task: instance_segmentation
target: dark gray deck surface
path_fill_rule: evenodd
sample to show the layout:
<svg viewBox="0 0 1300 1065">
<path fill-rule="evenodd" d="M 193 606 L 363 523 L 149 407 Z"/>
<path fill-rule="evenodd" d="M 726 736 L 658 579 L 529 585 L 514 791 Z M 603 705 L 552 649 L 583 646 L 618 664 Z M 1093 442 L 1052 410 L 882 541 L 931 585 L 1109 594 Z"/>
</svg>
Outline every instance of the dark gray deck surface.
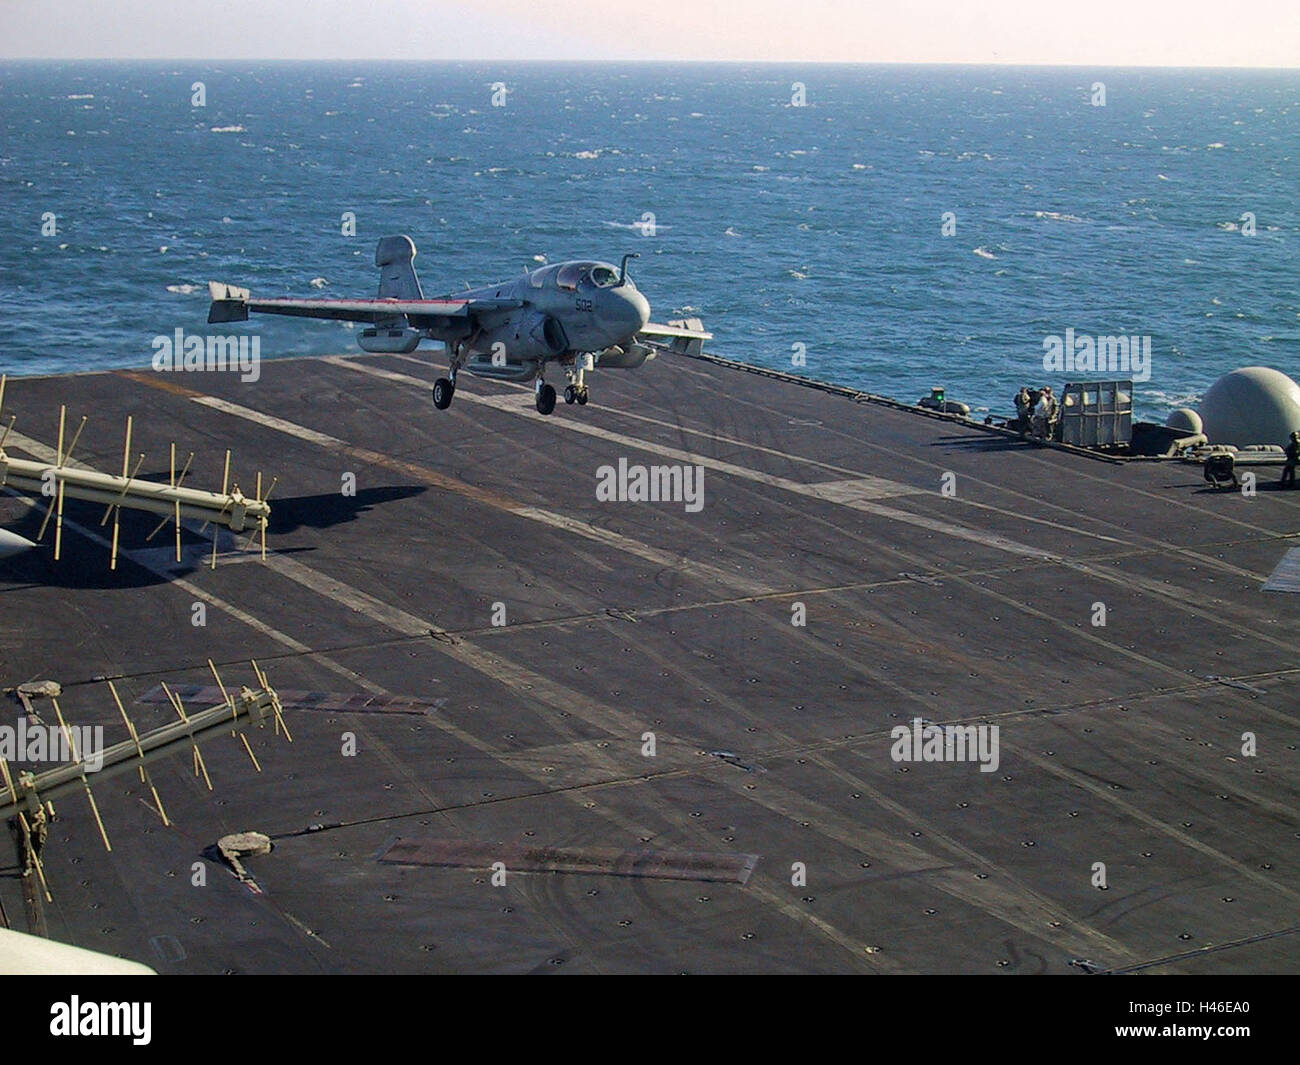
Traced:
<svg viewBox="0 0 1300 1065">
<path fill-rule="evenodd" d="M 56 678 L 68 718 L 126 738 L 100 674 L 137 700 L 160 682 L 208 685 L 211 656 L 229 683 L 249 683 L 254 656 L 277 687 L 429 700 L 429 713 L 290 710 L 294 743 L 258 732 L 259 776 L 235 740 L 218 735 L 203 748 L 216 791 L 206 792 L 181 751 L 153 771 L 174 826 L 163 828 L 133 774 L 96 790 L 114 850 L 105 854 L 84 798 L 63 799 L 45 858 L 55 903 L 42 907 L 50 936 L 176 972 L 1079 972 L 1070 959 L 1155 972 L 1300 971 L 1299 597 L 1260 588 L 1300 532 L 1300 492 L 1210 493 L 1193 466 L 1111 465 L 696 360 L 661 358 L 639 372 L 593 375 L 593 404 L 538 416 L 528 391 L 465 377 L 449 412 L 432 409 L 429 364 L 394 356 L 268 361 L 256 385 L 222 374 L 111 373 L 10 381 L 5 404 L 23 435 L 53 445 L 59 403 L 91 417 L 75 458 L 115 472 L 128 412 L 149 473 L 166 473 L 168 442 L 198 453 L 188 484 L 218 487 L 225 446 L 246 492 L 257 468 L 278 476 L 268 564 L 225 553 L 214 573 L 203 565 L 207 542 L 187 533 L 188 565 L 173 575 L 166 534 L 147 546 L 148 515 L 124 523 L 125 560 L 110 575 L 104 546 L 65 526 L 63 562 L 44 552 L 0 564 L 0 684 Z M 488 870 L 377 861 L 396 837 L 487 846 L 671 852 L 728 865 L 758 855 L 746 884 L 566 872 L 512 873 L 496 888 Z M 894 763 L 889 729 L 918 717 L 999 725 L 1002 765 Z M 628 462 L 705 464 L 704 505 L 596 502 L 596 467 Z M 252 829 L 277 837 L 273 855 L 248 860 L 260 896 L 209 861 L 206 887 L 191 887 L 191 867 L 222 833 Z M 13 928 L 29 930 L 12 844 L 3 842 L 0 897 Z M 34 537 L 40 511 L 0 493 L 0 524 Z M 68 520 L 101 535 L 102 508 L 69 503 Z M 140 727 L 168 720 L 162 705 L 133 703 Z M 1108 890 L 1092 886 L 1093 862 L 1106 863 Z M 191 626 L 192 604 L 207 602 L 207 627 Z M 791 886 L 793 862 L 806 863 L 807 887 Z M 1257 735 L 1258 756 L 1242 756 L 1242 733 Z M 792 603 L 806 604 L 807 627 L 791 625 Z M 657 757 L 642 757 L 643 733 L 656 733 Z M 491 626 L 493 603 L 505 603 L 508 626 Z M 341 756 L 343 733 L 356 734 L 357 756 Z M 956 498 L 940 494 L 944 473 L 955 473 Z M 1108 608 L 1105 628 L 1090 624 L 1096 602 Z M 356 497 L 340 494 L 344 474 L 356 474 Z"/>
</svg>

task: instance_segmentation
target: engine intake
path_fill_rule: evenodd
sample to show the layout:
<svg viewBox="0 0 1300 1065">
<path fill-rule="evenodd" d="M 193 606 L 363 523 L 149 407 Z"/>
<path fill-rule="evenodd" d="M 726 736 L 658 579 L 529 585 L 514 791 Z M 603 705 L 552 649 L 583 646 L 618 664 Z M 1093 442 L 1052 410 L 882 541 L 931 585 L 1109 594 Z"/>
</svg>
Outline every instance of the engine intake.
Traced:
<svg viewBox="0 0 1300 1065">
<path fill-rule="evenodd" d="M 496 345 L 503 345 L 506 359 L 511 362 L 557 357 L 570 347 L 561 322 L 539 311 L 533 310 L 491 331 L 480 335 L 475 344 L 477 350 L 489 355 L 499 350 Z"/>
</svg>

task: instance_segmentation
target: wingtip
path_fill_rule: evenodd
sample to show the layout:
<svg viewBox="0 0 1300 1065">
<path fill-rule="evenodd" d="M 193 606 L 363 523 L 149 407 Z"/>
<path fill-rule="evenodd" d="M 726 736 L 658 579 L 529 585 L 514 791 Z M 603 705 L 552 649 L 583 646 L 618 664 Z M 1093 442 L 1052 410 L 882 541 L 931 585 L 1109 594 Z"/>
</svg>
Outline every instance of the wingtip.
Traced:
<svg viewBox="0 0 1300 1065">
<path fill-rule="evenodd" d="M 211 299 L 215 302 L 237 300 L 247 301 L 250 297 L 250 290 L 225 283 L 209 280 L 208 285 Z"/>
<path fill-rule="evenodd" d="M 210 280 L 209 287 L 211 301 L 207 324 L 221 324 L 248 320 L 248 302 L 250 294 L 248 289 Z"/>
</svg>

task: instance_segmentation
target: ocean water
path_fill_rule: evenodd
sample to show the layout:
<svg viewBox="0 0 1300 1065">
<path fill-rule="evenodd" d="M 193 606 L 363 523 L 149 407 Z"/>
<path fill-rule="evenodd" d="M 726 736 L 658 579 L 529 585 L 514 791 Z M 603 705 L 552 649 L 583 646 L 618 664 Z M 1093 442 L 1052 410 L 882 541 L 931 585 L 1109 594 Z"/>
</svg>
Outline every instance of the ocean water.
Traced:
<svg viewBox="0 0 1300 1065">
<path fill-rule="evenodd" d="M 1066 333 L 1151 337 L 1150 380 L 1135 389 L 1139 413 L 1156 418 L 1196 397 L 1223 371 L 1258 363 L 1300 376 L 1300 72 L 705 64 L 125 63 L 3 62 L 0 74 L 0 369 L 13 375 L 146 365 L 154 336 L 206 331 L 207 280 L 232 280 L 265 295 L 373 295 L 373 245 L 380 234 L 409 232 L 419 248 L 418 268 L 428 296 L 510 276 L 542 261 L 641 253 L 632 270 L 659 320 L 698 315 L 716 335 L 711 352 L 910 400 L 941 384 L 952 397 L 1005 414 L 1020 384 L 1064 383 L 1043 371 L 1044 337 Z M 260 318 L 254 324 L 264 356 L 355 351 L 352 331 L 338 324 Z M 356 214 L 356 236 L 342 234 L 344 213 Z M 1094 82 L 1105 83 L 1105 106 L 1092 104 Z M 193 106 L 193 83 L 204 83 L 205 107 Z M 505 106 L 493 106 L 494 84 L 505 83 Z M 944 212 L 955 216 L 955 234 L 943 235 Z M 50 213 L 58 232 L 41 235 Z"/>
</svg>

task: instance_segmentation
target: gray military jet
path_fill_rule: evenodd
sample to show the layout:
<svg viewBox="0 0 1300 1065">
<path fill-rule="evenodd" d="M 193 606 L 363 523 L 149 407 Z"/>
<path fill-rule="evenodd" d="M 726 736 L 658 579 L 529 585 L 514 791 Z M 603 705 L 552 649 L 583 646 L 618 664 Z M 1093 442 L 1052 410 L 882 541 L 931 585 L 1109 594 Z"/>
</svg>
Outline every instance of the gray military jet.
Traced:
<svg viewBox="0 0 1300 1065">
<path fill-rule="evenodd" d="M 556 390 L 545 381 L 546 366 L 553 362 L 562 367 L 568 382 L 563 394 L 567 404 L 589 402 L 585 373 L 595 369 L 638 367 L 659 350 L 695 350 L 712 335 L 694 327 L 698 322 L 668 325 L 651 324 L 649 303 L 627 275 L 627 263 L 635 254 L 625 255 L 619 268 L 599 261 L 572 261 L 543 266 L 513 279 L 433 299 L 425 299 L 413 265 L 417 248 L 407 235 L 382 236 L 374 256 L 381 277 L 376 299 L 253 299 L 247 289 L 210 281 L 210 324 L 246 321 L 250 311 L 368 323 L 357 338 L 361 349 L 371 353 L 410 354 L 424 338 L 444 343 L 448 352 L 449 372 L 432 386 L 435 407 L 445 410 L 453 400 L 458 370 L 465 368 L 476 376 L 519 382 L 534 380 L 537 411 L 550 415 L 556 404 Z"/>
</svg>

